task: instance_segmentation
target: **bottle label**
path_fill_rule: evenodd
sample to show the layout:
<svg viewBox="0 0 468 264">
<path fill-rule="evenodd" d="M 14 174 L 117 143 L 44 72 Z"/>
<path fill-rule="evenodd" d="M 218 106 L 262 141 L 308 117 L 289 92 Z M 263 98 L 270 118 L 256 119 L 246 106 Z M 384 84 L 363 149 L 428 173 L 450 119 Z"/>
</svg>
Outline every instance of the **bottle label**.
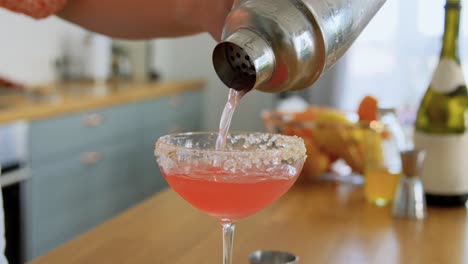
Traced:
<svg viewBox="0 0 468 264">
<path fill-rule="evenodd" d="M 445 94 L 455 91 L 458 87 L 465 84 L 465 80 L 464 78 L 463 71 L 460 65 L 452 59 L 442 58 L 439 63 L 433 75 L 433 78 L 431 82 L 431 88 L 435 91 Z"/>
<path fill-rule="evenodd" d="M 424 149 L 426 152 L 426 157 L 421 174 L 421 179 L 426 192 L 435 195 L 459 195 L 468 193 L 468 133 L 457 135 L 434 135 L 416 131 L 414 135 L 414 143 L 417 149 Z"/>
</svg>

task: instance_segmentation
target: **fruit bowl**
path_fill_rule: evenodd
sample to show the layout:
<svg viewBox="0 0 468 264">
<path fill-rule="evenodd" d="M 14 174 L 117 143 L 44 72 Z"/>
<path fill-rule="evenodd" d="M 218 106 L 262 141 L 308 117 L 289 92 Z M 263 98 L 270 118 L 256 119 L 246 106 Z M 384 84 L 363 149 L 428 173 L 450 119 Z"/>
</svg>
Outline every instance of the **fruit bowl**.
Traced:
<svg viewBox="0 0 468 264">
<path fill-rule="evenodd" d="M 347 113 L 334 109 L 326 108 L 313 107 L 304 112 L 288 112 L 268 111 L 262 112 L 262 117 L 266 131 L 273 133 L 279 133 L 287 135 L 295 135 L 303 138 L 307 149 L 307 157 L 301 176 L 301 180 L 312 180 L 327 175 L 332 174 L 342 176 L 354 174 L 363 175 L 370 152 L 372 152 L 372 157 L 379 158 L 382 152 L 379 146 L 370 147 L 367 141 L 371 133 L 379 132 L 384 135 L 384 125 L 378 121 L 366 122 L 368 121 L 359 121 L 355 113 Z"/>
</svg>

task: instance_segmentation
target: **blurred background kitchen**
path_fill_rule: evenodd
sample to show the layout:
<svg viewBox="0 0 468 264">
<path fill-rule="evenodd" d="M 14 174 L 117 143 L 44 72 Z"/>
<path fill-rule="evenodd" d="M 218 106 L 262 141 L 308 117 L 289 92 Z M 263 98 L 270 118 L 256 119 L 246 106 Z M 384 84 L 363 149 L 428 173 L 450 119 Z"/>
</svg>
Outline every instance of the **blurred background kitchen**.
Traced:
<svg viewBox="0 0 468 264">
<path fill-rule="evenodd" d="M 168 132 L 188 130 L 213 130 L 217 128 L 221 111 L 227 97 L 227 89 L 218 79 L 211 64 L 211 54 L 216 42 L 207 34 L 183 38 L 132 42 L 112 39 L 88 32 L 56 18 L 37 21 L 0 9 L 0 146 L 0 157 L 6 222 L 7 250 L 11 263 L 20 263 L 44 253 L 150 196 L 166 186 L 153 159 L 152 151 L 155 138 Z M 429 83 L 430 77 L 438 62 L 443 28 L 443 0 L 388 1 L 345 56 L 310 89 L 295 93 L 308 103 L 333 106 L 345 110 L 353 110 L 366 94 L 377 97 L 381 107 L 397 108 L 401 124 L 411 125 L 420 100 Z M 234 117 L 231 129 L 257 131 L 265 130 L 261 115 L 262 110 L 273 109 L 279 104 L 280 96 L 255 92 L 245 98 Z M 462 16 L 460 35 L 460 47 L 468 46 L 468 13 L 465 7 Z M 461 49 L 462 62 L 468 63 L 468 49 Z M 465 76 L 468 76 L 468 65 L 464 65 Z"/>
</svg>

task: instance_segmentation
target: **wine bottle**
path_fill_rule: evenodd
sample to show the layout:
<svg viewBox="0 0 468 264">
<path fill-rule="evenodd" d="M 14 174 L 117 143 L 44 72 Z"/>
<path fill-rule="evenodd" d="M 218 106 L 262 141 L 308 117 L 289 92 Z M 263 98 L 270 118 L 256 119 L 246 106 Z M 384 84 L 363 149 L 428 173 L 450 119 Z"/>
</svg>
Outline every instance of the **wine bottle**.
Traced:
<svg viewBox="0 0 468 264">
<path fill-rule="evenodd" d="M 461 0 L 447 0 L 445 7 L 445 26 L 443 38 L 443 45 L 439 63 L 433 75 L 432 80 L 422 100 L 418 110 L 415 128 L 414 142 L 416 147 L 426 150 L 427 157 L 421 174 L 421 178 L 425 190 L 427 205 L 432 206 L 439 206 L 448 207 L 465 205 L 468 198 L 468 131 L 467 127 L 468 115 L 468 92 L 458 52 L 458 41 L 461 7 Z"/>
</svg>

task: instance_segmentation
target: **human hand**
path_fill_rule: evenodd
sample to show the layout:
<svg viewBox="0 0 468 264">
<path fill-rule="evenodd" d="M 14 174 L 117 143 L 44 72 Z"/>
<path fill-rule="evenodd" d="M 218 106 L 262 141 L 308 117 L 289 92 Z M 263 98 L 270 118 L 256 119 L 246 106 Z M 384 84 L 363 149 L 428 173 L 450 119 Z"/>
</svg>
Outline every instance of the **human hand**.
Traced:
<svg viewBox="0 0 468 264">
<path fill-rule="evenodd" d="M 192 9 L 195 13 L 195 18 L 201 27 L 202 30 L 207 32 L 211 34 L 215 40 L 220 41 L 223 28 L 226 18 L 229 12 L 232 8 L 239 0 L 188 0 L 195 4 Z"/>
</svg>

